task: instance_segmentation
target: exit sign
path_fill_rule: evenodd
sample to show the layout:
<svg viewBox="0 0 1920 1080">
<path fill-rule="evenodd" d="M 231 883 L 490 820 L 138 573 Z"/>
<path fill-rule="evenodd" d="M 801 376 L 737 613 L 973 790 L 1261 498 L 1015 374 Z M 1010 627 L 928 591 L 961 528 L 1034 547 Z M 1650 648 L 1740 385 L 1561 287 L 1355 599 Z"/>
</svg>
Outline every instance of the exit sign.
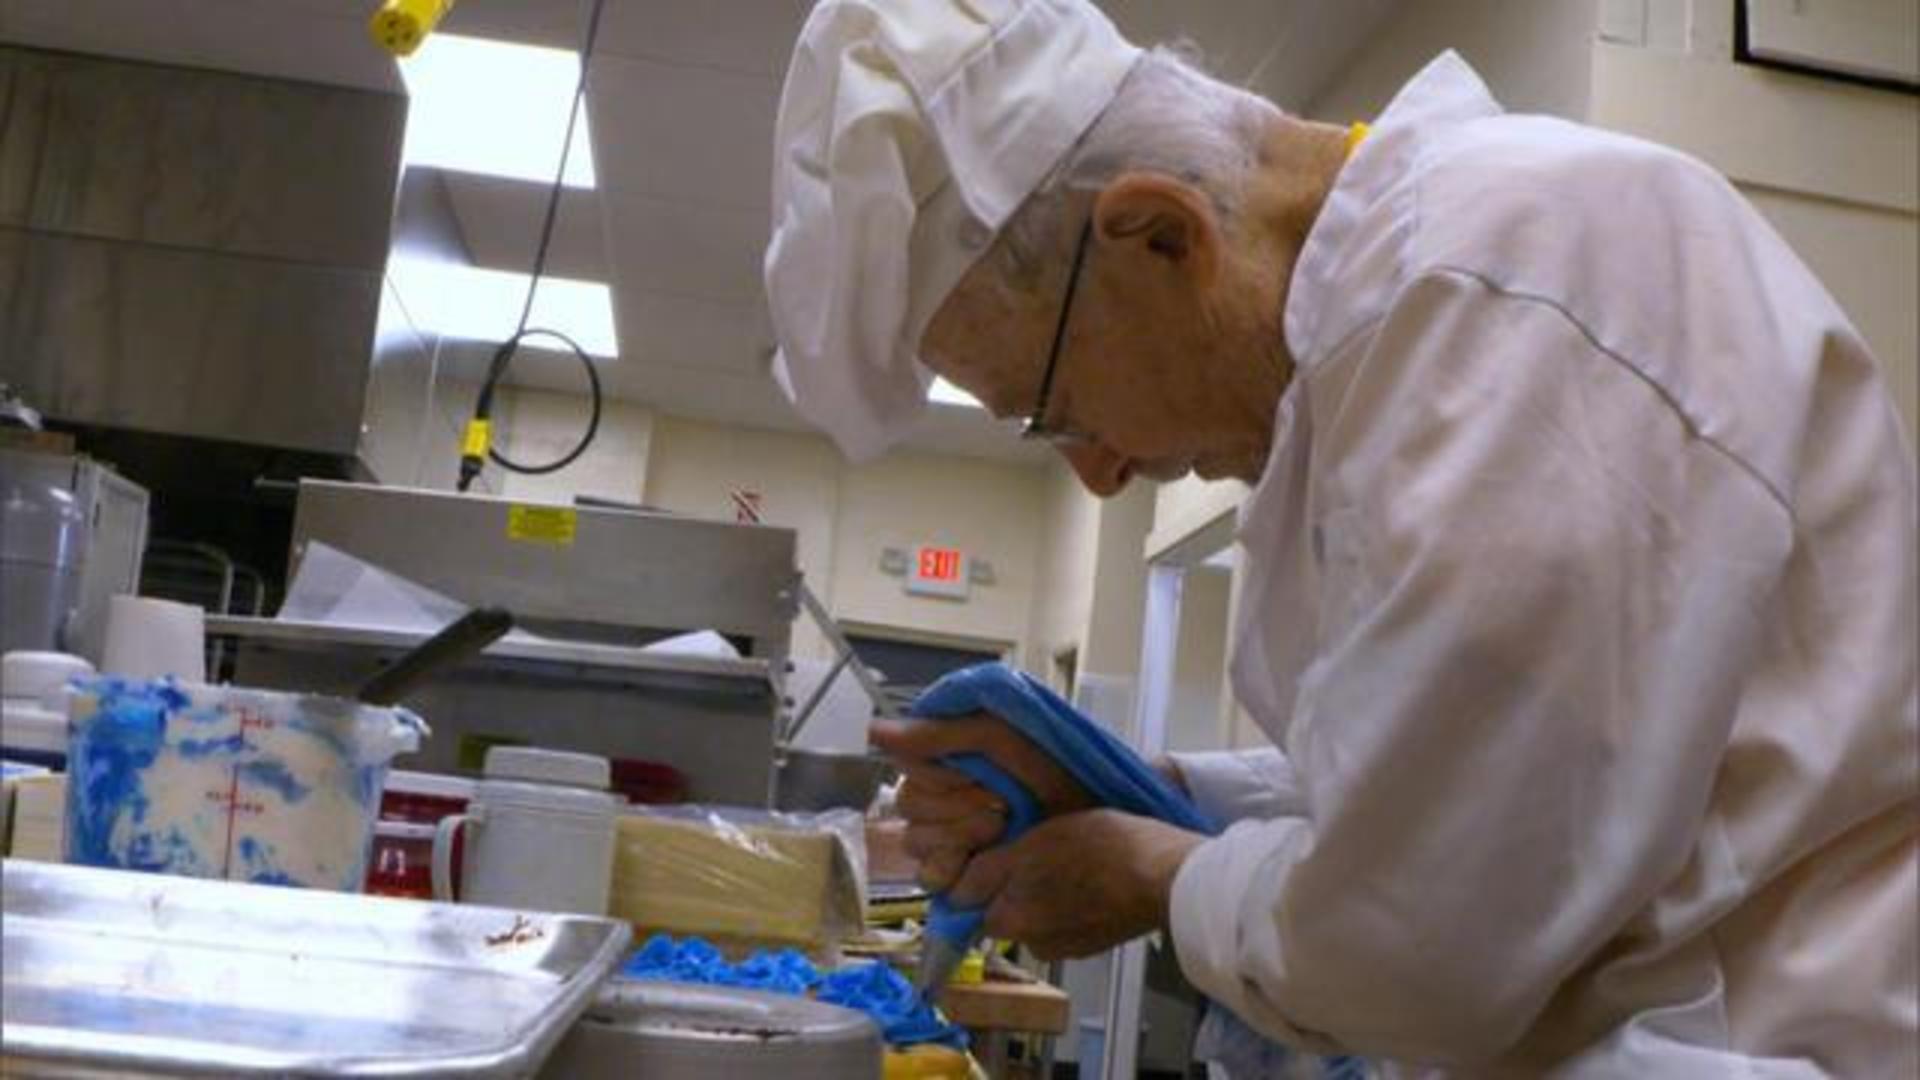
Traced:
<svg viewBox="0 0 1920 1080">
<path fill-rule="evenodd" d="M 908 593 L 963 599 L 968 596 L 967 560 L 960 549 L 922 545 L 913 550 L 905 585 Z"/>
</svg>

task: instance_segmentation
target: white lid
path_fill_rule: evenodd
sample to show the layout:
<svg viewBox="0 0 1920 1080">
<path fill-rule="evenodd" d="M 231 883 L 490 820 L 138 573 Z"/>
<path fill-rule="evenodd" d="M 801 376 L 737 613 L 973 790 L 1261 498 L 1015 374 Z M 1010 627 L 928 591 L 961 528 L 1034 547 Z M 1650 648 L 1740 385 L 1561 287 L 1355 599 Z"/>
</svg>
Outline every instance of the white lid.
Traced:
<svg viewBox="0 0 1920 1080">
<path fill-rule="evenodd" d="M 0 707 L 0 746 L 10 749 L 65 754 L 69 746 L 67 716 L 32 704 L 9 701 Z"/>
<path fill-rule="evenodd" d="M 397 840 L 407 840 L 432 841 L 435 837 L 438 828 L 434 824 L 380 820 L 375 823 L 374 834 L 377 838 Z"/>
<path fill-rule="evenodd" d="M 70 678 L 92 674 L 95 668 L 82 657 L 56 652 L 19 650 L 5 653 L 0 659 L 0 693 L 10 699 L 38 700 L 48 693 L 61 688 Z"/>
<path fill-rule="evenodd" d="M 495 746 L 487 751 L 484 772 L 488 779 L 515 780 L 605 790 L 610 784 L 610 766 L 608 760 L 602 756 L 525 747 Z"/>
<path fill-rule="evenodd" d="M 389 770 L 383 790 L 397 793 L 460 800 L 472 800 L 477 789 L 477 783 L 470 779 L 454 776 L 402 770 Z"/>
<path fill-rule="evenodd" d="M 612 792 L 544 782 L 532 782 L 514 779 L 488 778 L 480 783 L 479 793 L 470 808 L 485 811 L 529 811 L 543 816 L 572 815 L 596 822 L 603 821 L 611 824 L 625 805 L 624 800 Z"/>
</svg>

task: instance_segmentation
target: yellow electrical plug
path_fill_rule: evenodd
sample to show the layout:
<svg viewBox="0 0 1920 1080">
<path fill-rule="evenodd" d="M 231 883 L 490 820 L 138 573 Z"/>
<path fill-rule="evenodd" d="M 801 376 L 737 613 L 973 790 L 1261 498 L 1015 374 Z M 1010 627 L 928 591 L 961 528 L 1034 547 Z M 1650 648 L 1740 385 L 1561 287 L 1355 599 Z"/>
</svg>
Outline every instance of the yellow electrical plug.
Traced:
<svg viewBox="0 0 1920 1080">
<path fill-rule="evenodd" d="M 369 21 L 369 32 L 375 43 L 396 57 L 410 56 L 453 7 L 455 0 L 385 0 Z"/>
</svg>

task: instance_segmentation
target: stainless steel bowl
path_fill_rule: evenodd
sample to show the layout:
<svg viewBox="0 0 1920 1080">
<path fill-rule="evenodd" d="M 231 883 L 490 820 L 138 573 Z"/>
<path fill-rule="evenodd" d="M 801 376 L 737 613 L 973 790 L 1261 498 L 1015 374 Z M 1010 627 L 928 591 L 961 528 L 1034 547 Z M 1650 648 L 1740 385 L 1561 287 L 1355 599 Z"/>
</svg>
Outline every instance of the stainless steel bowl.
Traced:
<svg viewBox="0 0 1920 1080">
<path fill-rule="evenodd" d="M 873 755 L 788 748 L 777 765 L 775 806 L 782 810 L 809 812 L 840 808 L 865 810 L 894 769 L 886 759 Z"/>
<path fill-rule="evenodd" d="M 560 1045 L 539 1076 L 541 1080 L 621 1080 L 634 1076 L 655 1080 L 700 1080 L 721 1076 L 733 1080 L 880 1080 L 884 1051 L 878 1030 L 864 1014 L 804 999 L 731 988 L 617 980 L 609 984 Z"/>
</svg>

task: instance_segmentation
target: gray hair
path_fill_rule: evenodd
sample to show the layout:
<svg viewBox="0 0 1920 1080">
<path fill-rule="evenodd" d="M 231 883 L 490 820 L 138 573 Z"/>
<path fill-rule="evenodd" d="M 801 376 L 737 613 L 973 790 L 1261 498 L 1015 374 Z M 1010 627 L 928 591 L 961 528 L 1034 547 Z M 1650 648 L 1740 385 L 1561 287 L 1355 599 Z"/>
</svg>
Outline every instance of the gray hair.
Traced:
<svg viewBox="0 0 1920 1080">
<path fill-rule="evenodd" d="M 1073 192 L 1100 188 L 1124 172 L 1145 171 L 1167 174 L 1192 185 L 1210 197 L 1222 219 L 1231 223 L 1240 207 L 1246 181 L 1258 165 L 1265 130 L 1280 111 L 1266 99 L 1214 79 L 1199 69 L 1196 52 L 1188 46 L 1157 47 L 1142 56 L 1096 122 L 1003 227 L 995 247 L 1002 283 L 1021 291 L 1033 291 L 1060 262 L 1062 216 Z"/>
</svg>

